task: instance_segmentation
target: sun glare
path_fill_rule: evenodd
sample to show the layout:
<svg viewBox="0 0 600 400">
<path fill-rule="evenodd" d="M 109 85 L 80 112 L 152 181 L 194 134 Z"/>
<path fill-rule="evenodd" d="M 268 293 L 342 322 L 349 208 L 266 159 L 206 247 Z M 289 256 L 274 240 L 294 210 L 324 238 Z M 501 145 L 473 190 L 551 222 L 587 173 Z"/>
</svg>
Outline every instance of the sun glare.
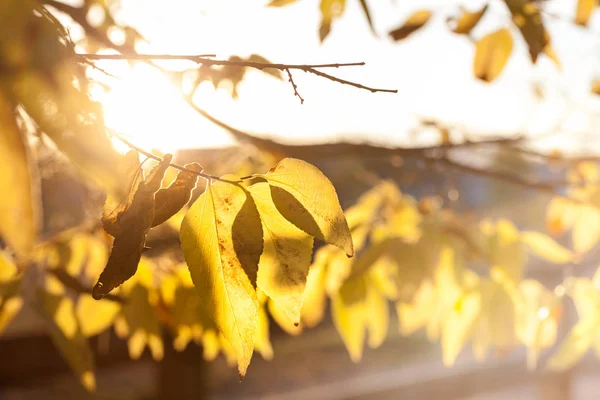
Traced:
<svg viewBox="0 0 600 400">
<path fill-rule="evenodd" d="M 104 109 L 106 126 L 124 135 L 128 140 L 146 150 L 157 149 L 163 152 L 173 152 L 178 149 L 193 147 L 218 147 L 229 141 L 223 134 L 217 131 L 213 125 L 204 120 L 188 106 L 177 89 L 164 74 L 150 66 L 139 63 L 116 74 L 121 79 L 115 79 L 110 85 L 110 90 L 97 96 Z M 204 90 L 203 96 L 215 96 L 214 90 Z M 115 143 L 115 147 L 120 151 L 126 151 L 127 148 Z"/>
</svg>

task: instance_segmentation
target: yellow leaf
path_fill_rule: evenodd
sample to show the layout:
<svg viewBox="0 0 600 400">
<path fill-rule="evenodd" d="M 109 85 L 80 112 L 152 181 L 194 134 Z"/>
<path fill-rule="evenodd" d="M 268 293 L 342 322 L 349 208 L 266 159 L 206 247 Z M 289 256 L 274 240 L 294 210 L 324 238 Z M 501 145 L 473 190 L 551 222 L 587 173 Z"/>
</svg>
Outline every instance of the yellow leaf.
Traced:
<svg viewBox="0 0 600 400">
<path fill-rule="evenodd" d="M 183 252 L 203 307 L 206 313 L 216 324 L 220 331 L 230 343 L 236 354 L 240 377 L 244 376 L 252 356 L 258 313 L 258 302 L 255 288 L 258 265 L 263 248 L 263 234 L 259 215 L 251 196 L 239 186 L 220 181 L 210 186 L 193 204 L 184 218 L 180 233 Z M 225 176 L 226 179 L 235 180 L 238 178 Z"/>
<path fill-rule="evenodd" d="M 116 302 L 108 300 L 94 300 L 90 295 L 82 294 L 77 302 L 75 311 L 82 334 L 87 337 L 93 336 L 102 332 L 112 325 L 121 308 L 120 304 Z"/>
<path fill-rule="evenodd" d="M 412 334 L 422 327 L 426 326 L 435 309 L 437 299 L 435 287 L 431 281 L 424 281 L 415 293 L 412 304 L 400 301 L 396 305 L 397 312 L 399 320 L 400 333 L 405 336 Z"/>
<path fill-rule="evenodd" d="M 483 16 L 487 10 L 489 4 L 485 4 L 481 9 L 477 11 L 471 12 L 464 10 L 462 14 L 458 20 L 456 26 L 453 30 L 455 33 L 462 34 L 469 34 L 471 31 L 477 24 Z"/>
<path fill-rule="evenodd" d="M 592 249 L 597 244 L 600 239 L 600 210 L 592 206 L 586 205 L 579 205 L 577 208 L 577 218 L 574 224 L 572 233 L 573 245 L 575 252 L 580 254 L 585 253 Z"/>
<path fill-rule="evenodd" d="M 280 7 L 288 5 L 293 3 L 297 1 L 295 0 L 273 0 L 266 6 L 269 7 Z"/>
<path fill-rule="evenodd" d="M 431 12 L 428 10 L 420 10 L 410 15 L 408 19 L 400 26 L 388 33 L 394 41 L 398 41 L 406 38 L 410 35 L 424 26 L 429 20 L 431 16 Z"/>
<path fill-rule="evenodd" d="M 287 313 L 276 303 L 271 299 L 266 303 L 270 314 L 278 325 L 287 333 L 294 336 L 298 335 L 302 332 L 302 328 L 299 324 L 295 324 L 289 317 Z"/>
<path fill-rule="evenodd" d="M 43 291 L 38 291 L 39 306 L 39 310 L 44 318 L 49 324 L 50 328 L 50 334 L 53 342 L 86 389 L 91 391 L 95 390 L 94 365 L 94 358 L 87 340 L 81 333 L 76 319 L 73 301 L 68 297 L 47 293 Z"/>
<path fill-rule="evenodd" d="M 307 278 L 307 281 L 301 311 L 301 318 L 302 324 L 308 327 L 315 327 L 323 318 L 326 304 L 325 281 L 325 265 L 321 264 L 315 262 L 310 268 Z"/>
<path fill-rule="evenodd" d="M 527 231 L 521 233 L 521 238 L 533 253 L 542 258 L 550 262 L 557 263 L 566 263 L 572 261 L 574 256 L 572 252 L 557 243 L 549 237 L 538 232 Z"/>
<path fill-rule="evenodd" d="M 477 78 L 486 82 L 490 82 L 497 78 L 505 67 L 513 48 L 513 39 L 508 29 L 501 29 L 485 36 L 476 43 L 476 51 L 474 61 L 474 74 Z"/>
<path fill-rule="evenodd" d="M 354 279 L 345 282 L 337 295 L 332 298 L 331 308 L 334 325 L 341 336 L 352 361 L 356 363 L 361 360 L 363 351 L 363 345 L 365 337 L 365 323 L 364 300 L 367 295 L 367 290 L 364 279 L 360 278 Z"/>
<path fill-rule="evenodd" d="M 548 368 L 555 370 L 562 370 L 570 368 L 578 362 L 592 346 L 597 330 L 597 322 L 591 319 L 583 319 L 578 322 L 571 330 L 561 344 L 559 348 L 548 361 Z"/>
<path fill-rule="evenodd" d="M 259 175 L 269 182 L 273 201 L 280 213 L 288 220 L 305 232 L 317 238 L 340 248 L 350 257 L 354 254 L 352 239 L 348 225 L 343 213 L 334 187 L 324 174 L 314 166 L 304 161 L 292 158 L 285 158 L 269 170 L 267 174 Z"/>
<path fill-rule="evenodd" d="M 330 32 L 332 21 L 337 18 L 341 16 L 344 11 L 345 7 L 345 0 L 321 0 L 320 4 L 321 18 L 321 22 L 319 30 L 319 35 L 321 43 L 327 36 Z"/>
<path fill-rule="evenodd" d="M 558 308 L 559 304 L 554 293 L 547 290 L 538 282 L 533 280 L 527 280 L 520 283 L 519 290 L 523 300 L 517 303 L 516 333 L 518 338 L 528 349 L 528 366 L 531 370 L 537 366 L 537 359 L 540 350 L 555 345 L 558 324 L 557 317 L 557 313 L 552 311 Z"/>
<path fill-rule="evenodd" d="M 18 313 L 21 309 L 24 303 L 22 298 L 17 296 L 13 296 L 6 298 L 0 298 L 0 334 Z"/>
<path fill-rule="evenodd" d="M 591 90 L 591 93 L 596 95 L 600 95 L 600 80 L 596 79 L 595 78 L 592 82 L 590 92 Z"/>
<path fill-rule="evenodd" d="M 295 324 L 299 324 L 303 296 L 312 254 L 313 238 L 293 225 L 280 214 L 272 200 L 269 185 L 265 182 L 260 182 L 250 187 L 250 192 L 261 218 L 264 238 L 264 248 L 260 259 L 257 280 L 257 285 L 287 313 L 289 317 Z"/>
<path fill-rule="evenodd" d="M 550 202 L 547 208 L 546 219 L 546 229 L 553 235 L 559 235 L 567 229 L 570 229 L 576 221 L 577 213 L 577 206 L 567 199 L 560 197 L 554 197 Z"/>
<path fill-rule="evenodd" d="M 374 289 L 372 285 L 367 286 L 367 297 L 365 305 L 365 321 L 368 334 L 368 339 L 367 343 L 370 348 L 374 349 L 379 347 L 384 341 L 387 334 L 389 323 L 389 305 L 386 299 Z"/>
<path fill-rule="evenodd" d="M 115 326 L 117 334 L 122 337 L 128 337 L 128 346 L 131 359 L 138 359 L 147 345 L 150 349 L 152 355 L 155 360 L 161 360 L 163 356 L 163 345 L 161 337 L 161 329 L 158 318 L 150 301 L 150 293 L 146 287 L 136 282 L 129 292 L 121 314 L 115 322 Z"/>
<path fill-rule="evenodd" d="M 38 232 L 39 226 L 41 200 L 39 190 L 39 181 L 36 170 L 33 165 L 29 151 L 14 118 L 13 107 L 0 89 L 0 126 L 2 130 L 0 137 L 0 157 L 4 166 L 0 171 L 0 193 L 2 193 L 2 201 L 0 201 L 0 235 L 11 248 L 15 250 L 20 257 L 25 257 L 31 252 Z"/>
<path fill-rule="evenodd" d="M 270 341 L 269 334 L 269 321 L 267 313 L 264 307 L 260 307 L 258 314 L 258 321 L 254 343 L 256 349 L 261 355 L 265 360 L 271 360 L 273 357 L 273 349 Z"/>
<path fill-rule="evenodd" d="M 527 254 L 519 232 L 512 222 L 505 220 L 498 220 L 495 231 L 489 238 L 488 251 L 489 249 L 493 275 L 499 273 L 506 278 L 514 282 L 521 281 L 525 265 L 527 258 Z"/>
<path fill-rule="evenodd" d="M 452 366 L 461 350 L 467 341 L 471 332 L 473 326 L 479 314 L 481 306 L 481 297 L 480 293 L 474 292 L 464 293 L 444 317 L 441 326 L 441 342 L 443 361 L 446 366 Z"/>
<path fill-rule="evenodd" d="M 586 26 L 592 13 L 594 9 L 598 4 L 598 0 L 578 0 L 575 18 L 575 22 L 577 25 Z"/>
<path fill-rule="evenodd" d="M 549 42 L 549 38 L 544 28 L 541 14 L 537 4 L 528 0 L 504 0 L 512 15 L 513 22 L 519 29 L 528 46 L 532 62 L 536 62 L 538 56 L 545 48 Z"/>
</svg>

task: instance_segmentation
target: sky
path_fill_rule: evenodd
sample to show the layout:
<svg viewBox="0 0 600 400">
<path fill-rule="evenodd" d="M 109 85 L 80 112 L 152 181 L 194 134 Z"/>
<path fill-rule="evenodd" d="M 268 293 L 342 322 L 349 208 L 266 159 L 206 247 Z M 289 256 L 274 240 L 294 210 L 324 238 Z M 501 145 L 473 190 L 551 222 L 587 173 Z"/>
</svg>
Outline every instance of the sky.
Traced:
<svg viewBox="0 0 600 400">
<path fill-rule="evenodd" d="M 341 140 L 405 146 L 432 144 L 438 140 L 437 134 L 414 129 L 421 118 L 433 119 L 461 129 L 472 139 L 518 133 L 544 135 L 561 121 L 563 133 L 535 142 L 542 149 L 558 148 L 576 152 L 600 150 L 600 142 L 592 132 L 599 121 L 600 101 L 589 94 L 591 81 L 600 70 L 598 14 L 593 15 L 589 31 L 570 24 L 575 8 L 575 0 L 550 0 L 547 10 L 560 15 L 565 19 L 548 18 L 546 23 L 562 65 L 562 72 L 544 55 L 535 66 L 530 62 L 525 44 L 514 27 L 515 47 L 503 74 L 492 85 L 476 81 L 471 74 L 475 46 L 465 37 L 451 33 L 444 22 L 447 15 L 458 15 L 460 3 L 472 10 L 479 8 L 484 1 L 370 0 L 377 37 L 372 34 L 357 0 L 348 0 L 343 17 L 335 21 L 330 35 L 322 45 L 318 41 L 319 0 L 301 0 L 283 8 L 265 8 L 266 0 L 122 0 L 117 20 L 135 26 L 151 43 L 138 49 L 146 53 L 185 54 L 216 53 L 222 60 L 233 54 L 245 57 L 256 52 L 273 62 L 302 64 L 365 61 L 367 65 L 331 71 L 335 75 L 375 87 L 398 89 L 399 94 L 373 93 L 342 85 L 300 72 L 293 75 L 305 102 L 301 105 L 290 84 L 251 70 L 239 87 L 239 98 L 233 101 L 225 89 L 214 91 L 210 84 L 203 84 L 196 99 L 198 105 L 229 124 L 259 135 L 293 143 L 310 143 Z M 211 147 L 229 145 L 233 141 L 227 133 L 204 120 L 179 99 L 175 88 L 155 70 L 141 65 L 132 70 L 112 60 L 99 64 L 124 79 L 114 84 L 112 92 L 99 98 L 104 103 L 107 125 L 131 135 L 136 144 L 168 151 L 183 147 Z M 413 11 L 430 8 L 436 13 L 424 28 L 402 41 L 394 43 L 386 33 L 399 26 Z M 503 1 L 492 1 L 484 20 L 472 31 L 477 38 L 506 25 L 510 18 Z M 544 96 L 541 100 L 533 90 L 534 84 L 541 88 Z"/>
</svg>

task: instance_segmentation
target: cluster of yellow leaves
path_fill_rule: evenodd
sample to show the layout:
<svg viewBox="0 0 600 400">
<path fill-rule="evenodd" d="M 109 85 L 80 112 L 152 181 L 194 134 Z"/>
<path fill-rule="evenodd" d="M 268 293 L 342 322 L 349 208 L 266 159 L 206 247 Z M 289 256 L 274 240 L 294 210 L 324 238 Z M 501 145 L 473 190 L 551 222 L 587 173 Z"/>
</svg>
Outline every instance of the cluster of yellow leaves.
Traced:
<svg viewBox="0 0 600 400">
<path fill-rule="evenodd" d="M 250 361 L 258 328 L 260 304 L 257 293 L 257 287 L 296 325 L 300 323 L 300 312 L 312 251 L 313 237 L 338 246 L 349 256 L 353 255 L 352 239 L 334 188 L 326 177 L 315 167 L 301 160 L 288 158 L 282 160 L 265 174 L 258 174 L 245 185 L 236 176 L 227 175 L 209 186 L 190 208 L 182 222 L 180 235 L 183 252 L 204 311 L 231 345 L 237 358 L 239 375 L 243 377 Z"/>
</svg>

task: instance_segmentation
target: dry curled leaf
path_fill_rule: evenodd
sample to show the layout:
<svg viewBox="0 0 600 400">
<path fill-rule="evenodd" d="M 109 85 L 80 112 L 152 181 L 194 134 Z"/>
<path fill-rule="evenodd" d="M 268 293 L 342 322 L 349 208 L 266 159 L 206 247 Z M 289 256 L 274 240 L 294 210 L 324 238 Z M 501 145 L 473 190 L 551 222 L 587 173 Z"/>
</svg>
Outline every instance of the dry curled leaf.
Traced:
<svg viewBox="0 0 600 400">
<path fill-rule="evenodd" d="M 129 208 L 119 217 L 121 227 L 114 241 L 111 253 L 106 266 L 93 289 L 93 297 L 97 300 L 101 298 L 130 278 L 135 274 L 146 240 L 146 236 L 152 225 L 154 218 L 155 194 L 160 188 L 163 177 L 172 159 L 172 155 L 167 154 L 159 164 L 152 169 L 144 181 L 140 183 Z"/>
<path fill-rule="evenodd" d="M 161 224 L 170 218 L 188 203 L 191 197 L 191 193 L 196 186 L 198 175 L 194 173 L 186 171 L 180 171 L 175 180 L 169 187 L 158 191 L 155 196 L 154 219 L 152 225 L 154 227 Z M 195 163 L 184 165 L 187 170 L 195 172 L 201 172 L 202 168 L 199 164 Z"/>
</svg>

